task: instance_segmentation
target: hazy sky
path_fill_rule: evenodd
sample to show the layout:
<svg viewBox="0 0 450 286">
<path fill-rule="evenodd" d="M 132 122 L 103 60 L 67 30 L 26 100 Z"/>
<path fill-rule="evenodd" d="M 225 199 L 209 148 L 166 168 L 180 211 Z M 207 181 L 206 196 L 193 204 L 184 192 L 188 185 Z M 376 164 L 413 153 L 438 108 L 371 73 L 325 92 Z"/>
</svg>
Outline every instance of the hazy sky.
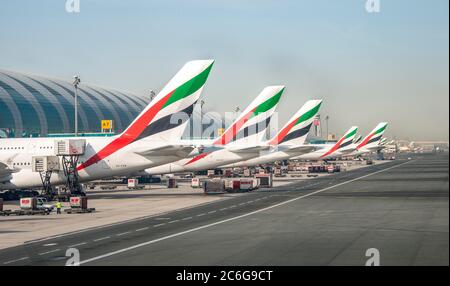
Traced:
<svg viewBox="0 0 450 286">
<path fill-rule="evenodd" d="M 283 84 L 287 85 L 285 96 L 279 107 L 281 125 L 309 98 L 324 98 L 321 114 L 330 116 L 329 131 L 341 134 L 351 125 L 359 125 L 362 132 L 368 132 L 380 121 L 390 121 L 387 137 L 415 140 L 449 140 L 449 0 L 380 0 L 380 13 L 368 13 L 365 8 L 366 0 L 252 1 L 158 1 L 80 0 L 80 13 L 68 13 L 65 8 L 66 0 L 2 0 L 0 6 L 0 68 L 72 80 L 73 74 L 80 74 L 84 82 L 144 94 L 151 89 L 160 90 L 164 84 L 186 61 L 193 59 L 214 58 L 216 62 L 205 89 L 206 107 L 222 112 L 245 106 L 267 85 Z"/>
</svg>

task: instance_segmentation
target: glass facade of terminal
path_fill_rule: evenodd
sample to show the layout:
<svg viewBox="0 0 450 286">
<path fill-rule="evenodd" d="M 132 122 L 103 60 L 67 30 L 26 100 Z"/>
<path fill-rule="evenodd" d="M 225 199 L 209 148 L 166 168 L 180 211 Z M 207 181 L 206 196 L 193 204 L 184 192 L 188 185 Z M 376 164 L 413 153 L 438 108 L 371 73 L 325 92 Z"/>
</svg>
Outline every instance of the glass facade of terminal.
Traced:
<svg viewBox="0 0 450 286">
<path fill-rule="evenodd" d="M 75 90 L 71 82 L 62 80 L 24 74 L 0 69 L 0 137 L 16 137 L 45 136 L 51 133 L 74 133 L 74 96 Z M 150 100 L 128 93 L 82 84 L 78 87 L 78 126 L 80 133 L 101 132 L 101 120 L 113 120 L 115 133 L 120 132 L 144 109 Z"/>
</svg>

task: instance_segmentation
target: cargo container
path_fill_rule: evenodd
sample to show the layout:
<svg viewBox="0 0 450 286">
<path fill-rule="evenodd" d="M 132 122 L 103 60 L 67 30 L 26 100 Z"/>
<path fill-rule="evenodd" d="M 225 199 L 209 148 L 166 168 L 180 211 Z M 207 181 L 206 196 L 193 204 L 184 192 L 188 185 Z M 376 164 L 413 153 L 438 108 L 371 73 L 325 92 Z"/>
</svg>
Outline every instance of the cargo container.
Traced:
<svg viewBox="0 0 450 286">
<path fill-rule="evenodd" d="M 237 179 L 233 179 L 225 180 L 225 186 L 227 191 L 230 192 L 238 192 L 240 189 L 240 185 L 241 179 L 239 178 L 235 178 Z"/>
<path fill-rule="evenodd" d="M 204 192 L 207 194 L 218 194 L 225 193 L 225 180 L 216 178 L 218 179 L 212 179 L 204 181 L 203 186 Z"/>
<path fill-rule="evenodd" d="M 254 180 L 252 179 L 242 179 L 240 182 L 240 190 L 245 191 L 249 191 L 254 189 Z"/>
<path fill-rule="evenodd" d="M 334 173 L 335 169 L 333 165 L 329 165 L 327 171 L 328 169 L 328 173 Z"/>
<path fill-rule="evenodd" d="M 167 188 L 176 188 L 178 187 L 177 182 L 175 178 L 168 178 L 167 183 Z"/>
<path fill-rule="evenodd" d="M 199 178 L 198 178 L 195 177 L 191 179 L 191 187 L 194 188 L 199 188 L 200 186 L 200 182 Z"/>
<path fill-rule="evenodd" d="M 271 174 L 259 174 L 255 175 L 255 178 L 259 179 L 259 185 L 260 187 L 269 188 L 273 187 L 273 175 Z"/>
<path fill-rule="evenodd" d="M 70 197 L 70 207 L 69 209 L 65 209 L 64 212 L 68 214 L 77 213 L 81 214 L 82 213 L 90 213 L 95 211 L 95 208 L 88 208 L 88 197 L 86 196 L 78 196 L 74 197 Z"/>
<path fill-rule="evenodd" d="M 88 204 L 88 200 L 87 196 L 78 196 L 74 197 L 70 197 L 70 207 L 73 208 L 87 209 Z"/>
<path fill-rule="evenodd" d="M 275 177 L 286 177 L 287 168 L 276 166 L 278 167 L 274 168 L 274 173 Z"/>
<path fill-rule="evenodd" d="M 20 199 L 20 208 L 23 209 L 32 210 L 36 210 L 37 208 L 37 198 L 35 197 L 25 197 Z"/>
<path fill-rule="evenodd" d="M 127 187 L 130 189 L 140 189 L 144 188 L 144 186 L 139 184 L 139 180 L 136 178 L 129 178 L 127 182 Z"/>
</svg>

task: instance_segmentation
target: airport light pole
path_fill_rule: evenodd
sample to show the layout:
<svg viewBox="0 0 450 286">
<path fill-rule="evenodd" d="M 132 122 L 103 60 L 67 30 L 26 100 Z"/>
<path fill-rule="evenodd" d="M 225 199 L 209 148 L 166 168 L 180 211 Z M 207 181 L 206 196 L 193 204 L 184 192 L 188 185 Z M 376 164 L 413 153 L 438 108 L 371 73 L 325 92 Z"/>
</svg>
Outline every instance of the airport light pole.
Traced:
<svg viewBox="0 0 450 286">
<path fill-rule="evenodd" d="M 74 117 L 75 133 L 75 137 L 79 136 L 78 135 L 78 85 L 81 81 L 80 77 L 77 74 L 75 77 L 74 75 L 74 80 L 73 84 L 75 88 L 75 92 L 74 101 L 75 99 L 74 108 L 75 112 Z"/>
<path fill-rule="evenodd" d="M 329 116 L 328 115 L 325 117 L 326 123 L 326 141 L 330 140 L 327 138 L 329 138 L 328 125 Z"/>
<path fill-rule="evenodd" d="M 151 102 L 156 94 L 155 91 L 151 90 L 150 91 L 150 96 Z"/>
</svg>

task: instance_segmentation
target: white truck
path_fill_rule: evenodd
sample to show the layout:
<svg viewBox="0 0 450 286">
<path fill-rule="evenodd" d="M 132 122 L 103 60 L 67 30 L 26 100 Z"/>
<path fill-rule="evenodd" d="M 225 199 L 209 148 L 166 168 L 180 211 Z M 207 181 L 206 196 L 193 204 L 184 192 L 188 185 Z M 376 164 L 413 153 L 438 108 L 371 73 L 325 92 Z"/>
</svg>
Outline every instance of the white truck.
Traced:
<svg viewBox="0 0 450 286">
<path fill-rule="evenodd" d="M 44 210 L 48 213 L 52 212 L 54 209 L 54 205 L 48 203 L 47 199 L 46 198 L 38 197 L 37 200 L 37 209 L 40 210 Z"/>
</svg>

